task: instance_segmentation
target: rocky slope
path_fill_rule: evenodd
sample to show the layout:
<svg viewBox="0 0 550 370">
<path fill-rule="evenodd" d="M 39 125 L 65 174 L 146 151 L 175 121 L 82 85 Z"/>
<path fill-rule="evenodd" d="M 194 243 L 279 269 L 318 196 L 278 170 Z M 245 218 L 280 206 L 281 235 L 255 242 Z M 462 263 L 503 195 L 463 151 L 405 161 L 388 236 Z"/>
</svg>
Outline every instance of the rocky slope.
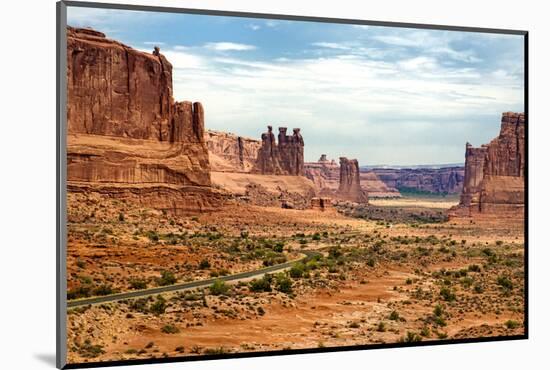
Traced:
<svg viewBox="0 0 550 370">
<path fill-rule="evenodd" d="M 451 215 L 458 216 L 495 215 L 500 217 L 504 216 L 523 217 L 524 213 L 525 191 L 525 118 L 523 113 L 505 112 L 502 116 L 499 136 L 480 148 L 474 148 L 468 143 L 466 144 L 465 163 L 465 181 L 459 205 L 451 210 Z"/>
<path fill-rule="evenodd" d="M 212 210 L 219 206 L 221 198 L 212 191 L 208 153 L 204 137 L 204 110 L 200 103 L 174 102 L 172 94 L 172 66 L 157 48 L 150 54 L 138 51 L 117 41 L 106 38 L 103 33 L 87 29 L 80 29 L 67 27 L 67 90 L 68 94 L 67 113 L 67 169 L 68 191 L 85 192 L 94 191 L 139 202 L 151 206 L 180 213 Z"/>
</svg>

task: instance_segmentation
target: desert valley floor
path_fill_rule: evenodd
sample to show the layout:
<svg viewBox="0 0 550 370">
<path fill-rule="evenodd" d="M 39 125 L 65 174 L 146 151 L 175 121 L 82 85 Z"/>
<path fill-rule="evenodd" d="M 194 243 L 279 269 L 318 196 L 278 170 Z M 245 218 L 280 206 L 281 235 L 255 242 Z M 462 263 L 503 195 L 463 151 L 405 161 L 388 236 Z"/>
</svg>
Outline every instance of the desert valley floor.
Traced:
<svg viewBox="0 0 550 370">
<path fill-rule="evenodd" d="M 69 194 L 68 299 L 109 294 L 229 275 L 290 261 L 298 261 L 283 271 L 227 283 L 220 280 L 205 288 L 193 289 L 93 305 L 82 305 L 68 310 L 68 362 L 81 362 L 341 346 L 511 335 L 523 333 L 523 252 L 523 223 L 464 220 L 428 223 L 375 221 L 345 216 L 333 209 L 325 211 L 284 209 L 277 207 L 261 207 L 233 202 L 217 212 L 187 217 L 177 216 L 96 195 Z M 413 202 L 419 208 L 434 209 L 448 206 L 445 201 L 424 198 Z M 379 207 L 405 208 L 413 199 L 378 200 Z M 305 260 L 303 250 L 319 252 Z"/>
</svg>

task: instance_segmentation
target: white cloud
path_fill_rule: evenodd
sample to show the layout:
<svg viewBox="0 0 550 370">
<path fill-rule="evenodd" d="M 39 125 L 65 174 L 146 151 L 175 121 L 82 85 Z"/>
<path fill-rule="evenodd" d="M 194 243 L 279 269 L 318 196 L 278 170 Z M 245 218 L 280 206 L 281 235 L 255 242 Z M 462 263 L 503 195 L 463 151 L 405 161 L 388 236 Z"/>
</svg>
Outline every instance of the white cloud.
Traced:
<svg viewBox="0 0 550 370">
<path fill-rule="evenodd" d="M 162 46 L 166 44 L 164 42 L 154 41 L 146 41 L 142 43 L 145 45 Z"/>
<path fill-rule="evenodd" d="M 342 54 L 325 57 L 295 59 L 278 58 L 271 61 L 199 56 L 195 62 L 203 67 L 191 73 L 174 73 L 174 92 L 178 100 L 200 100 L 205 106 L 207 127 L 222 130 L 229 128 L 234 132 L 247 136 L 258 137 L 268 124 L 301 127 L 307 144 L 306 160 L 314 160 L 325 152 L 335 158 L 344 153 L 358 157 L 361 163 L 399 163 L 404 164 L 460 161 L 463 157 L 463 144 L 466 140 L 482 143 L 489 140 L 498 132 L 499 116 L 502 111 L 520 109 L 523 101 L 523 90 L 516 85 L 518 81 L 506 78 L 500 71 L 483 74 L 474 68 L 449 68 L 440 63 L 431 55 L 392 61 L 374 60 L 342 50 Z M 470 120 L 478 116 L 480 112 L 493 117 L 486 127 Z M 388 155 L 387 146 L 397 146 L 401 148 Z"/>
<path fill-rule="evenodd" d="M 349 50 L 350 48 L 349 46 L 342 44 L 338 43 L 324 42 L 316 42 L 311 44 L 314 46 L 316 46 L 324 48 L 334 49 L 345 50 Z"/>
<path fill-rule="evenodd" d="M 243 44 L 239 43 L 227 42 L 212 42 L 211 43 L 207 43 L 204 47 L 208 49 L 219 51 L 245 51 L 252 50 L 256 49 L 256 47 L 252 45 Z"/>
<path fill-rule="evenodd" d="M 253 30 L 254 31 L 261 29 L 261 26 L 257 24 L 248 24 L 247 27 L 248 28 Z"/>
</svg>

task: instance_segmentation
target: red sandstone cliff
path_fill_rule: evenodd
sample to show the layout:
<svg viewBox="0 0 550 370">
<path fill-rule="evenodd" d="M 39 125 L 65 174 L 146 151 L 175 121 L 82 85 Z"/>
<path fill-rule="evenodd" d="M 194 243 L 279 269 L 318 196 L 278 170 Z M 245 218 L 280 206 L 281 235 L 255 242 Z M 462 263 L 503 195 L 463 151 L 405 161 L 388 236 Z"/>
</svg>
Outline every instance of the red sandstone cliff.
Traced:
<svg viewBox="0 0 550 370">
<path fill-rule="evenodd" d="M 501 127 L 499 136 L 480 148 L 473 148 L 470 144 L 466 144 L 465 165 L 465 181 L 459 205 L 451 210 L 450 214 L 456 216 L 472 216 L 483 214 L 505 216 L 523 217 L 525 197 L 524 189 L 525 185 L 525 118 L 523 113 L 506 112 L 502 114 Z"/>
<path fill-rule="evenodd" d="M 212 171 L 227 172 L 250 172 L 256 163 L 258 151 L 261 146 L 261 141 L 228 133 L 210 130 L 205 133 L 205 139 L 207 144 Z"/>
<path fill-rule="evenodd" d="M 295 128 L 292 135 L 286 135 L 287 128 L 283 127 L 279 127 L 278 144 L 276 141 L 275 136 L 272 131 L 272 126 L 268 126 L 268 131 L 261 136 L 262 140 L 261 146 L 258 151 L 256 162 L 252 170 L 253 173 L 272 175 L 283 175 L 304 176 L 304 142 L 299 128 Z"/>
<path fill-rule="evenodd" d="M 67 143 L 68 166 L 67 173 L 69 191 L 96 191 L 127 198 L 155 207 L 180 212 L 191 212 L 215 209 L 219 204 L 219 199 L 212 191 L 207 147 L 204 138 L 204 112 L 201 103 L 174 102 L 172 95 L 172 66 L 157 48 L 150 54 L 135 50 L 119 42 L 106 38 L 104 34 L 93 30 L 67 27 L 67 34 L 67 120 L 68 124 Z"/>
</svg>

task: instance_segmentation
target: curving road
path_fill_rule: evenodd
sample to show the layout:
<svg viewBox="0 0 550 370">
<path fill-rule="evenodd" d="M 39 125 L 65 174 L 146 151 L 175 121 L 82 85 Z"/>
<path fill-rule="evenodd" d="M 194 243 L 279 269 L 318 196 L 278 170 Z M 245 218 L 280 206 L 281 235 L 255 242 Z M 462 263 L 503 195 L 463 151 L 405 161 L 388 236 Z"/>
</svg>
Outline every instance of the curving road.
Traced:
<svg viewBox="0 0 550 370">
<path fill-rule="evenodd" d="M 259 276 L 269 273 L 287 269 L 297 262 L 304 261 L 321 254 L 320 252 L 304 250 L 300 252 L 306 255 L 303 258 L 251 271 L 243 272 L 231 275 L 191 282 L 177 284 L 147 289 L 114 294 L 89 298 L 79 299 L 67 301 L 67 308 L 104 303 L 159 294 L 168 292 L 198 288 L 209 287 L 215 280 L 220 280 L 228 282 L 241 280 Z"/>
</svg>

